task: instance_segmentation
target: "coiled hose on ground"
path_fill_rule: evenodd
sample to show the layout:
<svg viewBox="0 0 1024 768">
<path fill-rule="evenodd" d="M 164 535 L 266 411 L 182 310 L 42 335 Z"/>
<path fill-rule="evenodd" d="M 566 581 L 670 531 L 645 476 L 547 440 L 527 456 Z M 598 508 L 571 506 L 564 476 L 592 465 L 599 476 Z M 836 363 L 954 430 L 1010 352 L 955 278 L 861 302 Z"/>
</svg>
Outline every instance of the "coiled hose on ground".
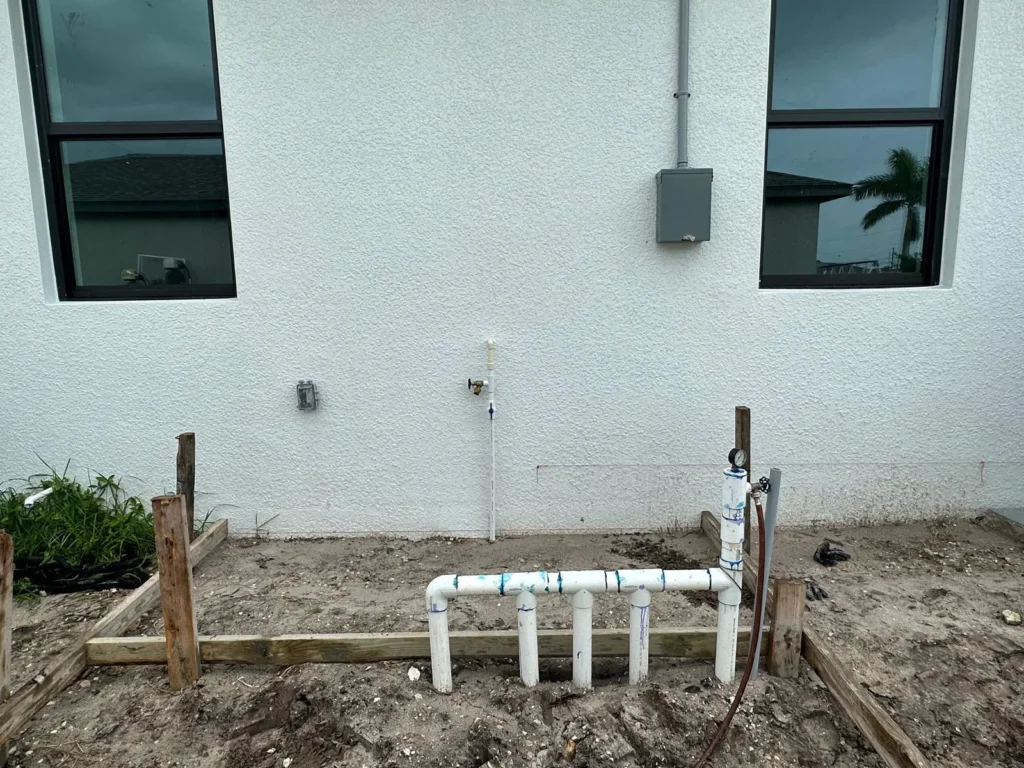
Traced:
<svg viewBox="0 0 1024 768">
<path fill-rule="evenodd" d="M 758 645 L 757 641 L 761 631 L 764 591 L 761 587 L 766 577 L 764 552 L 765 544 L 764 514 L 759 494 L 754 494 L 753 499 L 758 519 L 758 562 L 757 587 L 755 599 L 753 624 L 749 640 L 749 649 L 745 668 L 731 705 L 725 717 L 694 768 L 702 768 L 712 756 L 729 728 L 734 715 L 738 709 L 750 678 L 759 661 L 756 657 Z"/>
</svg>

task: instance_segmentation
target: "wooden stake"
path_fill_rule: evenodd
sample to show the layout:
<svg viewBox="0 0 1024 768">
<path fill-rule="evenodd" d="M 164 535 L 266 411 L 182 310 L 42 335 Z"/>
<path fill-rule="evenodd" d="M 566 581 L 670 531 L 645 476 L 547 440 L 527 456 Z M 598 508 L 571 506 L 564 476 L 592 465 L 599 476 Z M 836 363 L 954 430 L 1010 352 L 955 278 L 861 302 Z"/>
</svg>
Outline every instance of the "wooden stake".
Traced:
<svg viewBox="0 0 1024 768">
<path fill-rule="evenodd" d="M 11 696 L 10 677 L 13 618 L 14 548 L 12 537 L 4 531 L 0 531 L 0 702 L 6 701 Z M 0 766 L 7 766 L 9 745 L 5 743 L 0 749 Z"/>
<path fill-rule="evenodd" d="M 748 483 L 750 479 L 749 475 L 751 466 L 751 428 L 750 409 L 746 406 L 736 406 L 735 414 L 734 447 L 743 449 L 746 454 L 746 462 L 742 465 L 748 474 Z M 746 500 L 744 530 L 744 551 L 749 553 L 751 549 L 752 534 L 751 529 L 751 496 L 747 493 Z"/>
<path fill-rule="evenodd" d="M 160 592 L 165 629 L 168 664 L 168 675 L 172 689 L 181 690 L 199 679 L 201 672 L 198 637 L 193 598 L 193 583 L 189 552 L 189 541 L 184 496 L 155 497 L 152 501 L 158 565 L 160 578 Z"/>
<path fill-rule="evenodd" d="M 176 467 L 177 471 L 177 482 L 176 493 L 184 496 L 185 502 L 188 528 L 190 541 L 196 537 L 194 504 L 195 500 L 195 433 L 187 432 L 177 436 L 178 447 Z"/>
<path fill-rule="evenodd" d="M 771 675 L 784 678 L 795 678 L 799 676 L 800 661 L 802 652 L 803 626 L 803 616 L 806 597 L 806 584 L 798 580 L 773 580 L 774 606 L 769 639 L 768 658 L 768 670 Z"/>
</svg>

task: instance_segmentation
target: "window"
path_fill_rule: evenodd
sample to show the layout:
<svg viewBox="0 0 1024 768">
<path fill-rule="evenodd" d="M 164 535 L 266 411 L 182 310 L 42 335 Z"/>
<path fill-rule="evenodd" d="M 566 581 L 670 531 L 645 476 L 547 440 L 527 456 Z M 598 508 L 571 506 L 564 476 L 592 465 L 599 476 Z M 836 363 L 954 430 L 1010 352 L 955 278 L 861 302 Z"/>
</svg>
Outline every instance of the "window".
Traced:
<svg viewBox="0 0 1024 768">
<path fill-rule="evenodd" d="M 235 294 L 225 161 L 209 0 L 23 0 L 51 233 L 59 292 L 63 299 L 230 297 Z"/>
<path fill-rule="evenodd" d="M 963 0 L 773 0 L 761 271 L 761 287 L 846 287 L 930 285 L 937 284 L 951 140 L 955 78 Z"/>
</svg>

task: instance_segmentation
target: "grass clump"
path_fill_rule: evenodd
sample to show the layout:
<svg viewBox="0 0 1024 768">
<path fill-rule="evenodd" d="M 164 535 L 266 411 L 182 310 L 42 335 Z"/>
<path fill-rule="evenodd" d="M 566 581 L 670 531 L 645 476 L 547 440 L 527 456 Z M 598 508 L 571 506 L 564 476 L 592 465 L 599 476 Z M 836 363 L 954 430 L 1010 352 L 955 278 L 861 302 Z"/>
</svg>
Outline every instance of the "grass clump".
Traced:
<svg viewBox="0 0 1024 768">
<path fill-rule="evenodd" d="M 16 586 L 19 593 L 40 589 L 52 592 L 64 592 L 115 587 L 135 588 L 147 578 L 155 556 L 155 545 L 152 518 L 139 498 L 129 495 L 114 476 L 97 475 L 88 486 L 68 477 L 65 472 L 33 477 L 24 490 L 0 489 L 0 527 L 13 536 Z M 51 487 L 52 493 L 29 508 L 24 507 L 25 497 Z"/>
</svg>

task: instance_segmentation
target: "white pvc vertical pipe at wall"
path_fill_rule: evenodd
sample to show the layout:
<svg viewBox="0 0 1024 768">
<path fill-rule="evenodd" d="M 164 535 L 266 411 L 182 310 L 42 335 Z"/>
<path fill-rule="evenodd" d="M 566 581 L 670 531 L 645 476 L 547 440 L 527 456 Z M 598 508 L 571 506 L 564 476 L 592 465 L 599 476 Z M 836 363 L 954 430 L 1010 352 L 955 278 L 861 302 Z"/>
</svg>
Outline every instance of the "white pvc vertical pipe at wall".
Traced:
<svg viewBox="0 0 1024 768">
<path fill-rule="evenodd" d="M 585 589 L 573 594 L 573 682 L 576 687 L 589 690 L 592 686 L 592 618 L 594 599 L 593 594 Z"/>
<path fill-rule="evenodd" d="M 731 683 L 735 677 L 736 656 L 740 603 L 742 598 L 742 580 L 744 529 L 744 520 L 747 486 L 747 474 L 743 468 L 732 466 L 723 471 L 723 500 L 720 523 L 721 533 L 720 567 L 734 584 L 718 594 L 719 608 L 715 665 L 716 677 L 726 683 Z"/>
<path fill-rule="evenodd" d="M 651 594 L 648 590 L 641 588 L 630 593 L 630 617 L 629 682 L 634 685 L 643 682 L 648 677 L 649 657 L 649 619 L 651 599 Z"/>
<path fill-rule="evenodd" d="M 525 686 L 534 687 L 539 681 L 539 655 L 537 629 L 537 600 L 533 592 L 523 591 L 518 594 L 517 601 L 519 655 L 521 678 Z"/>
<path fill-rule="evenodd" d="M 490 516 L 489 541 L 494 542 L 496 537 L 496 463 L 495 430 L 496 383 L 495 376 L 495 342 L 490 338 L 487 342 L 487 375 L 489 399 L 490 444 L 491 456 L 490 491 Z"/>
</svg>

